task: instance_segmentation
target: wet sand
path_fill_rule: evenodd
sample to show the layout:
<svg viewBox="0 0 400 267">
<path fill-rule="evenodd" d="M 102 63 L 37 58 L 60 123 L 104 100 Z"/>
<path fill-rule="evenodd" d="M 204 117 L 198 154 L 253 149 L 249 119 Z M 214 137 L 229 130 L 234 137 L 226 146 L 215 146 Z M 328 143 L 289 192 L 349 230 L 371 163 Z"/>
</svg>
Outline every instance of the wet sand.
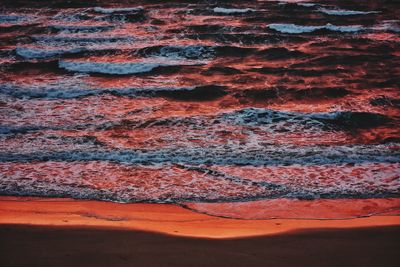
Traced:
<svg viewBox="0 0 400 267">
<path fill-rule="evenodd" d="M 22 225 L 18 226 L 2 225 L 0 229 L 1 238 L 0 245 L 0 259 L 3 266 L 397 266 L 398 262 L 400 227 L 363 228 L 351 229 L 324 229 L 292 232 L 279 235 L 247 238 L 218 240 L 177 237 L 141 231 L 132 231 L 102 228 L 69 227 L 53 226 L 32 226 Z"/>
<path fill-rule="evenodd" d="M 221 218 L 196 213 L 174 205 L 148 204 L 121 204 L 93 201 L 79 201 L 67 199 L 51 199 L 0 197 L 0 261 L 3 266 L 226 266 L 295 266 L 395 266 L 398 261 L 400 230 L 400 216 L 377 216 L 347 220 L 240 220 Z"/>
<path fill-rule="evenodd" d="M 145 231 L 178 236 L 219 239 L 224 238 L 237 238 L 278 234 L 300 230 L 327 229 L 331 228 L 342 229 L 365 227 L 377 227 L 400 226 L 400 217 L 396 211 L 389 212 L 378 216 L 367 217 L 345 220 L 320 220 L 296 219 L 248 220 L 223 218 L 195 212 L 176 205 L 162 204 L 121 204 L 108 202 L 54 198 L 38 198 L 0 197 L 0 224 L 27 224 L 41 226 L 95 227 Z"/>
</svg>

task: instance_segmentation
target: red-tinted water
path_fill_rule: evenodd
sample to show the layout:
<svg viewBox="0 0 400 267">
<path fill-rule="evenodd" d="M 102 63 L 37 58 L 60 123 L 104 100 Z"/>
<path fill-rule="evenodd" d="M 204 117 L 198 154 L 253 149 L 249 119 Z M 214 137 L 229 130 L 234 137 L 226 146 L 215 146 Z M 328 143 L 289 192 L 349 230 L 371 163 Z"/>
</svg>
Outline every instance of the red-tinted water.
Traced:
<svg viewBox="0 0 400 267">
<path fill-rule="evenodd" d="M 399 210 L 400 171 L 399 86 L 400 27 L 396 12 L 397 4 L 383 1 L 242 1 L 209 3 L 205 1 L 161 1 L 69 2 L 69 7 L 62 1 L 41 2 L 41 6 L 23 1 L 6 1 L 0 13 L 0 195 L 49 196 L 132 202 L 182 203 L 192 209 L 219 216 L 256 219 L 276 217 L 345 218 Z"/>
</svg>

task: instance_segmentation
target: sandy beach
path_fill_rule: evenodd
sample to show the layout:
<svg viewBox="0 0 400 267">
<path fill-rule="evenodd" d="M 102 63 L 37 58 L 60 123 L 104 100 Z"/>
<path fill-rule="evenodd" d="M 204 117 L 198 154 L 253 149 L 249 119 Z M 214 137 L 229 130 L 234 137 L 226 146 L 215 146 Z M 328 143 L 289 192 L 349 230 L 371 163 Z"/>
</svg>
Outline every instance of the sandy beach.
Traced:
<svg viewBox="0 0 400 267">
<path fill-rule="evenodd" d="M 379 266 L 399 266 L 400 230 L 400 39 L 399 1 L 313 0 L 114 0 L 110 1 L 54 0 L 1 0 L 0 10 L 0 267 L 27 267 L 212 266 Z"/>
<path fill-rule="evenodd" d="M 240 220 L 221 218 L 196 213 L 174 205 L 148 204 L 121 204 L 93 201 L 78 201 L 70 199 L 52 199 L 1 197 L 0 208 L 0 227 L 1 237 L 0 261 L 7 266 L 223 266 L 294 266 L 298 264 L 304 266 L 396 266 L 400 234 L 400 216 L 377 216 L 346 220 Z"/>
</svg>

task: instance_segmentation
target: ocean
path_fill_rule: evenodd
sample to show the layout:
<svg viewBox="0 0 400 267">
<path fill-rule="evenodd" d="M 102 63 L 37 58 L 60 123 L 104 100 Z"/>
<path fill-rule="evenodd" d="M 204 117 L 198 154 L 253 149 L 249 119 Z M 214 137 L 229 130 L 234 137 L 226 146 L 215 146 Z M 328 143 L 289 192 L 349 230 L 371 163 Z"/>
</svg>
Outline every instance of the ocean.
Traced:
<svg viewBox="0 0 400 267">
<path fill-rule="evenodd" d="M 337 219 L 399 212 L 400 204 L 400 23 L 397 11 L 400 7 L 397 1 L 311 1 L 114 1 L 35 1 L 3 1 L 0 10 L 0 195 L 9 196 L 59 197 L 131 203 L 172 203 L 200 212 L 217 216 L 248 219 L 289 218 Z"/>
</svg>

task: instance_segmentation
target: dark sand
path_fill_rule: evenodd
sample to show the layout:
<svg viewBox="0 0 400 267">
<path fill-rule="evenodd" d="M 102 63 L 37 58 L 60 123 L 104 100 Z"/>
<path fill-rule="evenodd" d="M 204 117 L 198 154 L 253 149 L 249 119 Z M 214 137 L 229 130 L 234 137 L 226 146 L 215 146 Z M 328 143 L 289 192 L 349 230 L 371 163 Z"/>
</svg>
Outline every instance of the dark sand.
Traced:
<svg viewBox="0 0 400 267">
<path fill-rule="evenodd" d="M 178 237 L 140 231 L 101 228 L 49 226 L 4 225 L 0 226 L 0 261 L 2 267 L 15 266 L 169 266 L 398 266 L 399 262 L 400 240 L 400 226 L 390 227 L 362 228 L 343 230 L 324 229 L 292 232 L 283 234 L 269 236 L 237 239 L 205 239 Z"/>
<path fill-rule="evenodd" d="M 0 197 L 0 267 L 17 266 L 82 266 L 86 267 L 113 266 L 398 266 L 400 246 L 400 216 L 385 215 L 343 220 L 296 220 L 286 219 L 264 220 L 244 220 L 221 218 L 198 213 L 174 205 L 154 204 L 123 204 L 95 201 L 9 197 Z"/>
</svg>

